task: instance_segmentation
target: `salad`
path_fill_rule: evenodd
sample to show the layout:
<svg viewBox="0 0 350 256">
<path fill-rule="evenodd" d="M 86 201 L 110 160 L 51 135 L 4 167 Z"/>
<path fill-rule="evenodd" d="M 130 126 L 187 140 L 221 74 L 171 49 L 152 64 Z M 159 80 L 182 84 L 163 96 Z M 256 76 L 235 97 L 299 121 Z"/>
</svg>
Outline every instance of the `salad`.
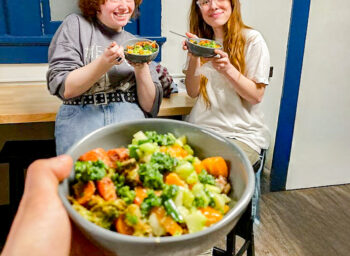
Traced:
<svg viewBox="0 0 350 256">
<path fill-rule="evenodd" d="M 86 219 L 102 227 L 122 234 L 146 237 L 175 236 L 200 231 L 221 220 L 229 208 L 228 204 L 231 200 L 227 195 L 231 189 L 228 179 L 228 169 L 225 160 L 219 156 L 210 157 L 200 160 L 194 153 L 185 136 L 176 137 L 171 133 L 159 134 L 154 131 L 138 131 L 133 137 L 127 148 L 116 148 L 106 151 L 101 148 L 94 149 L 82 155 L 75 164 L 75 180 L 70 184 L 71 194 L 68 198 L 73 208 L 77 211 Z"/>
<path fill-rule="evenodd" d="M 133 45 L 127 45 L 125 51 L 130 54 L 141 55 L 149 55 L 157 51 L 158 49 L 158 47 L 155 41 L 142 41 L 138 42 Z"/>
<path fill-rule="evenodd" d="M 194 44 L 205 47 L 212 48 L 219 48 L 222 46 L 218 44 L 214 41 L 205 39 L 206 40 L 200 40 L 199 42 L 195 40 L 191 39 L 189 41 Z"/>
</svg>

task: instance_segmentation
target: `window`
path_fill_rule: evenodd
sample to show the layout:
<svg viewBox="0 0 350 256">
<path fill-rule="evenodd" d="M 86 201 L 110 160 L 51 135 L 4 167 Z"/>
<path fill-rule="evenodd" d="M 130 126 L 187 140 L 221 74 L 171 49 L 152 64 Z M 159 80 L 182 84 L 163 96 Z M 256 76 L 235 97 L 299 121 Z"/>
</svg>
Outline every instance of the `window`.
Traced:
<svg viewBox="0 0 350 256">
<path fill-rule="evenodd" d="M 11 64 L 20 63 L 47 63 L 47 59 L 48 47 L 53 36 L 61 21 L 51 21 L 50 0 L 0 0 L 0 63 L 7 63 Z M 161 0 L 144 0 L 140 8 L 141 17 L 131 22 L 124 28 L 131 33 L 157 41 L 160 46 L 165 42 L 166 38 L 161 37 Z M 161 54 L 160 53 L 155 61 L 160 61 Z"/>
</svg>

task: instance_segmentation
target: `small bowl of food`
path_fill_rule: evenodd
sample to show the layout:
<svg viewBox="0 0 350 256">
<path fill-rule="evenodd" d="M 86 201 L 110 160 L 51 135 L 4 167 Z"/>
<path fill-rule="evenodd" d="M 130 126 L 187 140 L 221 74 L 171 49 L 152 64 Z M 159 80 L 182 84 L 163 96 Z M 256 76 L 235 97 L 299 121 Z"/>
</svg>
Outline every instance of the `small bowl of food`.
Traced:
<svg viewBox="0 0 350 256">
<path fill-rule="evenodd" d="M 124 47 L 124 52 L 125 58 L 131 62 L 136 63 L 143 63 L 153 61 L 157 56 L 159 52 L 159 46 L 156 41 L 152 41 L 144 38 L 137 38 L 126 41 L 122 46 Z"/>
<path fill-rule="evenodd" d="M 213 50 L 218 49 L 222 50 L 222 45 L 219 43 L 213 40 L 200 38 L 187 38 L 189 39 L 185 41 L 189 51 L 193 54 L 200 57 L 204 57 L 208 58 L 216 56 L 216 54 Z"/>
<path fill-rule="evenodd" d="M 137 256 L 170 255 L 179 256 L 196 255 L 209 249 L 232 230 L 250 201 L 254 191 L 254 174 L 248 159 L 238 147 L 219 135 L 189 123 L 166 119 L 147 119 L 110 125 L 93 132 L 72 146 L 68 152 L 76 163 L 69 177 L 59 185 L 59 195 L 71 219 L 87 238 L 113 255 L 126 256 L 130 255 Z"/>
</svg>

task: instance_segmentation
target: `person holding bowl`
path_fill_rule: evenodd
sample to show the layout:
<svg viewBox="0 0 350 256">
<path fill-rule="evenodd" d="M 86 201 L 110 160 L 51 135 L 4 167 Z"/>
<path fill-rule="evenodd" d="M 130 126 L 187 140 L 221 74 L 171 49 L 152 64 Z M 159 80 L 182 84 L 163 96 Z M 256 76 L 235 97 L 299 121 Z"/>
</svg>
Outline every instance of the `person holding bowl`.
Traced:
<svg viewBox="0 0 350 256">
<path fill-rule="evenodd" d="M 263 117 L 259 104 L 262 100 L 266 85 L 268 85 L 270 63 L 269 52 L 262 35 L 257 31 L 245 25 L 242 20 L 239 0 L 192 0 L 189 25 L 191 32 L 186 34 L 190 38 L 197 37 L 215 40 L 223 45 L 223 50 L 215 49 L 216 56 L 212 58 L 201 58 L 188 51 L 188 55 L 185 82 L 188 95 L 194 98 L 199 97 L 187 119 L 187 121 L 209 129 L 229 138 L 244 151 L 253 165 L 259 163 L 259 155 L 262 149 L 267 149 L 269 145 L 269 130 L 263 121 Z M 184 50 L 189 50 L 185 42 L 183 46 Z"/>
<path fill-rule="evenodd" d="M 81 138 L 93 131 L 108 124 L 139 119 L 147 117 L 155 117 L 158 113 L 162 97 L 162 90 L 155 67 L 154 63 L 128 63 L 125 59 L 122 43 L 136 37 L 123 29 L 131 18 L 135 16 L 142 0 L 79 0 L 79 5 L 82 15 L 72 14 L 66 17 L 56 32 L 49 47 L 49 68 L 47 72 L 47 82 L 50 93 L 59 97 L 63 102 L 57 114 L 55 126 L 56 150 L 58 155 L 65 153 L 69 147 Z"/>
</svg>

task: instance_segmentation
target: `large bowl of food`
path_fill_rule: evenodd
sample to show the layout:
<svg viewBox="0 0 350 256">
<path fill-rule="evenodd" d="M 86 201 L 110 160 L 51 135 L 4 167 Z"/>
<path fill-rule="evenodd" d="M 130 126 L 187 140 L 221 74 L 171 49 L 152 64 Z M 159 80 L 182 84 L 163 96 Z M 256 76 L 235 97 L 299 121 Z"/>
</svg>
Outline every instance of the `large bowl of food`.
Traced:
<svg viewBox="0 0 350 256">
<path fill-rule="evenodd" d="M 87 238 L 110 253 L 121 256 L 174 255 L 195 255 L 210 248 L 231 231 L 243 213 L 252 197 L 254 189 L 254 174 L 249 161 L 243 152 L 228 140 L 215 133 L 188 123 L 169 119 L 147 119 L 106 126 L 90 134 L 71 147 L 68 153 L 74 160 L 75 164 L 69 177 L 59 185 L 59 195 L 72 220 Z"/>
<path fill-rule="evenodd" d="M 156 58 L 159 52 L 159 46 L 156 41 L 152 41 L 144 38 L 135 38 L 129 40 L 122 44 L 124 51 L 125 58 L 131 62 L 136 63 L 144 63 L 152 61 Z"/>
<path fill-rule="evenodd" d="M 219 43 L 213 40 L 200 38 L 189 38 L 185 41 L 189 51 L 193 54 L 200 57 L 204 57 L 208 58 L 216 56 L 215 49 L 219 49 L 222 50 L 222 45 Z"/>
</svg>

